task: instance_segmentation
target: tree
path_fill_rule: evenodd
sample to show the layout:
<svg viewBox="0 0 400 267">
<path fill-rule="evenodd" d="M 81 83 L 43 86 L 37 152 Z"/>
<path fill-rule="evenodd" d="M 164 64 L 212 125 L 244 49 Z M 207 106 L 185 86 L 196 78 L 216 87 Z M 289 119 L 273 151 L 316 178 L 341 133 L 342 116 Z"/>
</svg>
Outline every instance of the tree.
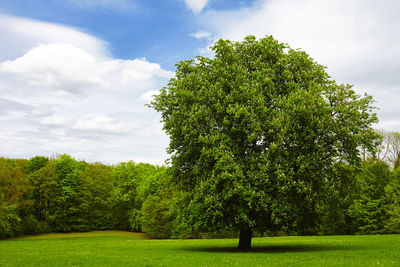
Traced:
<svg viewBox="0 0 400 267">
<path fill-rule="evenodd" d="M 17 232 L 16 227 L 21 221 L 20 217 L 18 215 L 17 211 L 17 207 L 15 204 L 11 204 L 7 203 L 4 199 L 4 195 L 1 188 L 0 189 L 0 238 L 10 237 L 14 236 L 16 232 Z"/>
<path fill-rule="evenodd" d="M 358 177 L 363 170 L 358 167 L 344 163 L 339 163 L 334 166 L 332 175 L 335 176 L 331 178 L 330 190 L 324 196 L 325 201 L 320 207 L 321 220 L 318 234 L 328 235 L 337 234 L 353 234 L 359 229 L 354 229 L 358 226 L 354 222 L 354 218 L 350 217 L 348 213 L 349 207 L 353 204 L 355 199 L 359 196 L 358 192 L 359 185 L 358 180 L 354 177 Z"/>
<path fill-rule="evenodd" d="M 156 171 L 156 167 L 150 164 L 141 163 L 137 164 L 132 161 L 127 162 L 122 162 L 117 165 L 113 171 L 115 193 L 115 205 L 116 203 L 115 215 L 120 223 L 118 226 L 123 229 L 128 229 L 136 231 L 141 231 L 141 207 L 144 200 L 138 197 L 138 187 L 146 177 L 153 175 Z"/>
<path fill-rule="evenodd" d="M 0 202 L 5 202 L 1 205 L 3 210 L 1 216 L 8 212 L 10 213 L 4 218 L 10 222 L 8 231 L 9 231 L 8 235 L 13 234 L 11 235 L 21 234 L 24 230 L 26 224 L 25 219 L 31 216 L 32 199 L 31 201 L 28 196 L 31 191 L 31 184 L 27 176 L 23 171 L 24 167 L 28 160 L 10 159 L 0 158 L 0 194 L 2 194 Z"/>
<path fill-rule="evenodd" d="M 388 216 L 385 222 L 385 228 L 391 233 L 400 233 L 400 168 L 398 168 L 393 171 L 392 175 L 392 179 L 389 184 L 385 188 L 385 197 L 386 201 L 385 206 L 385 210 Z"/>
<path fill-rule="evenodd" d="M 47 224 L 49 221 L 50 207 L 54 205 L 55 195 L 54 193 L 56 185 L 54 169 L 55 161 L 48 161 L 47 165 L 40 167 L 42 168 L 37 169 L 30 174 L 30 179 L 33 187 L 32 189 L 33 197 L 35 204 L 35 208 L 37 212 L 37 218 L 46 222 Z"/>
<path fill-rule="evenodd" d="M 142 208 L 142 229 L 149 237 L 154 238 L 170 238 L 172 229 L 172 218 L 170 214 L 170 207 L 168 202 L 170 201 L 171 197 L 166 191 L 162 191 L 157 195 L 149 195 L 143 203 Z"/>
<path fill-rule="evenodd" d="M 160 167 L 157 167 L 156 172 L 142 180 L 137 190 L 138 193 L 137 198 L 142 204 L 141 213 L 141 223 L 142 229 L 150 238 L 170 238 L 173 228 L 173 216 L 171 210 L 171 203 L 173 196 L 173 189 L 170 183 L 170 177 L 168 174 L 168 169 L 164 166 Z"/>
<path fill-rule="evenodd" d="M 365 234 L 376 234 L 384 232 L 384 224 L 387 218 L 385 210 L 385 189 L 392 179 L 392 175 L 390 171 L 390 167 L 383 161 L 365 162 L 360 173 L 356 176 L 357 182 L 357 195 L 348 210 L 348 214 L 354 219 L 355 229 L 356 233 Z"/>
<path fill-rule="evenodd" d="M 49 163 L 49 159 L 47 157 L 41 156 L 35 156 L 28 161 L 24 167 L 26 173 L 30 174 L 31 173 L 35 171 L 37 171 L 48 164 Z"/>
<path fill-rule="evenodd" d="M 81 200 L 79 197 L 78 192 L 80 185 L 79 174 L 81 171 L 82 166 L 74 159 L 70 156 L 65 154 L 59 157 L 55 162 L 54 168 L 55 180 L 57 184 L 56 195 L 56 204 L 52 210 L 52 221 L 55 222 L 56 231 L 67 232 L 74 230 L 84 230 L 81 228 L 80 209 Z"/>
<path fill-rule="evenodd" d="M 83 171 L 79 174 L 80 186 L 78 190 L 81 201 L 79 206 L 80 210 L 80 219 L 84 222 L 85 226 L 88 230 L 95 229 L 113 229 L 115 225 L 115 219 L 112 213 L 113 203 L 112 204 L 113 180 L 112 173 L 113 167 L 96 162 L 91 164 L 84 164 L 86 165 Z"/>
<path fill-rule="evenodd" d="M 381 141 L 378 146 L 377 149 L 377 153 L 375 154 L 375 158 L 379 161 L 384 161 L 388 162 L 395 170 L 399 165 L 400 153 L 400 133 L 396 132 L 391 132 L 383 130 L 378 130 L 377 132 L 381 137 Z"/>
<path fill-rule="evenodd" d="M 240 232 L 239 249 L 251 248 L 252 231 L 279 230 L 294 231 L 305 234 L 313 231 L 318 220 L 318 207 L 324 199 L 325 192 L 330 190 L 332 166 L 339 161 L 355 165 L 360 164 L 360 148 L 372 149 L 377 135 L 371 128 L 371 124 L 377 121 L 372 105 L 373 99 L 369 96 L 361 97 L 352 90 L 350 85 L 339 85 L 330 79 L 323 66 L 316 63 L 303 51 L 294 50 L 268 36 L 259 40 L 250 35 L 241 42 L 219 40 L 212 48 L 215 54 L 214 58 L 199 57 L 177 63 L 176 74 L 150 105 L 161 113 L 165 131 L 170 137 L 169 152 L 171 156 L 172 169 L 177 188 L 183 192 L 181 210 L 184 218 L 196 229 L 202 231 L 233 229 Z"/>
</svg>

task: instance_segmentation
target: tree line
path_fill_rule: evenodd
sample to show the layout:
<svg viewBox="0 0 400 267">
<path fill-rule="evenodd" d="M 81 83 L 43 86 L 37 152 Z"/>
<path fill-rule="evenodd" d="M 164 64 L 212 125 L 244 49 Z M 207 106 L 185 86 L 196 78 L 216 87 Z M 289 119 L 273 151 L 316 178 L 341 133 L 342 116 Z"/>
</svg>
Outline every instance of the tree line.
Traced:
<svg viewBox="0 0 400 267">
<path fill-rule="evenodd" d="M 142 163 L 137 164 L 132 161 L 121 163 L 116 166 L 110 166 L 99 163 L 90 163 L 75 160 L 70 155 L 62 155 L 55 159 L 39 156 L 34 157 L 29 160 L 0 158 L 0 237 L 10 237 L 23 234 L 34 234 L 46 232 L 64 232 L 115 229 L 137 231 L 141 231 L 141 211 L 143 202 L 156 190 L 165 175 L 166 167 Z"/>
<path fill-rule="evenodd" d="M 55 159 L 39 156 L 34 157 L 29 160 L 19 159 L 0 158 L 0 237 L 4 238 L 25 234 L 35 234 L 49 232 L 69 232 L 113 229 L 146 232 L 148 236 L 155 238 L 190 238 L 213 237 L 232 237 L 238 234 L 228 229 L 224 231 L 197 232 L 183 220 L 177 203 L 182 199 L 181 193 L 176 189 L 168 167 L 143 163 L 123 162 L 115 166 L 78 161 L 68 155 L 62 155 Z M 304 227 L 294 231 L 284 226 L 274 231 L 268 231 L 254 235 L 299 234 L 317 234 L 321 235 L 344 234 L 369 234 L 400 233 L 400 167 L 396 164 L 392 165 L 375 156 L 370 155 L 359 168 L 344 163 L 335 166 L 335 187 L 331 194 L 326 196 L 325 205 L 317 208 L 318 224 L 311 228 Z M 385 142 L 392 142 L 385 137 Z M 396 153 L 391 150 L 386 153 Z"/>
</svg>

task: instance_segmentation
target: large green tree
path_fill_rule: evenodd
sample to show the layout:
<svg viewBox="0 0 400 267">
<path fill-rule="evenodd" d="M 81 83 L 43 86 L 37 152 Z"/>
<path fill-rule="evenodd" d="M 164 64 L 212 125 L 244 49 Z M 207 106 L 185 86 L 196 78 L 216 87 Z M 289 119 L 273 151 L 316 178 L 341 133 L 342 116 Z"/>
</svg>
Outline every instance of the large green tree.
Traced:
<svg viewBox="0 0 400 267">
<path fill-rule="evenodd" d="M 371 105 L 373 101 L 370 96 L 361 97 L 355 93 L 350 85 L 339 85 L 328 76 L 324 67 L 313 61 L 305 52 L 292 49 L 270 37 L 258 39 L 250 35 L 241 42 L 220 40 L 212 47 L 214 58 L 199 57 L 177 63 L 176 75 L 150 105 L 161 113 L 165 131 L 170 137 L 169 151 L 176 184 L 183 193 L 181 211 L 185 219 L 199 231 L 232 229 L 240 231 L 239 248 L 251 248 L 252 231 L 277 230 L 295 231 L 299 233 L 308 233 L 314 229 L 319 217 L 318 208 L 324 200 L 325 194 L 335 182 L 330 174 L 335 163 L 342 162 L 355 165 L 360 163 L 360 149 L 371 149 L 376 135 L 370 125 L 378 120 Z"/>
</svg>

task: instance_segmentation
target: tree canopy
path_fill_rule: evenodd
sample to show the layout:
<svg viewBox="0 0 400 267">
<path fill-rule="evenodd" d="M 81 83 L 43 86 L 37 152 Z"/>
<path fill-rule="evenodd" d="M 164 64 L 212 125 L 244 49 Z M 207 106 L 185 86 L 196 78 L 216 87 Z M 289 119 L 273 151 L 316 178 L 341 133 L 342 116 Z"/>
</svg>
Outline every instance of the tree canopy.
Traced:
<svg viewBox="0 0 400 267">
<path fill-rule="evenodd" d="M 371 96 L 358 96 L 350 85 L 338 84 L 329 77 L 324 67 L 318 64 L 303 51 L 293 49 L 269 36 L 258 40 L 250 35 L 241 42 L 218 40 L 212 48 L 215 54 L 213 58 L 199 57 L 177 63 L 176 75 L 153 101 L 151 106 L 162 114 L 164 129 L 170 138 L 168 152 L 172 154 L 171 159 L 174 180 L 181 193 L 181 212 L 184 219 L 197 230 L 203 231 L 231 229 L 240 231 L 239 248 L 250 248 L 252 231 L 278 230 L 293 231 L 306 234 L 320 218 L 318 208 L 324 203 L 326 194 L 337 182 L 333 173 L 339 162 L 357 166 L 361 162 L 360 149 L 372 150 L 377 135 L 370 126 L 377 121 Z"/>
</svg>

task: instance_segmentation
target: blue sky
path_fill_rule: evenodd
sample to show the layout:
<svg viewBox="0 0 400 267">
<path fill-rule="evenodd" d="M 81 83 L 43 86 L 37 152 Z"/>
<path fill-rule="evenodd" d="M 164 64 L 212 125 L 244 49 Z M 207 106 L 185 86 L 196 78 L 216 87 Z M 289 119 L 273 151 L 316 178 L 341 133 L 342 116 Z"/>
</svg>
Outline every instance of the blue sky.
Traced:
<svg viewBox="0 0 400 267">
<path fill-rule="evenodd" d="M 163 132 L 159 114 L 144 105 L 174 76 L 174 66 L 177 61 L 192 58 L 197 55 L 210 56 L 209 46 L 220 38 L 238 41 L 251 34 L 259 38 L 270 35 L 294 48 L 301 48 L 311 55 L 317 62 L 328 67 L 327 71 L 337 82 L 353 84 L 358 94 L 370 93 L 375 99 L 380 122 L 374 127 L 394 131 L 400 131 L 400 77 L 399 73 L 400 65 L 400 0 L 374 0 L 265 0 L 239 1 L 217 0 L 159 0 L 155 1 L 131 0 L 1 0 L 0 5 L 0 156 L 27 158 L 37 155 L 55 156 L 66 152 L 79 159 L 109 163 L 131 160 L 159 164 L 163 164 L 168 157 L 165 151 L 169 141 Z"/>
</svg>

